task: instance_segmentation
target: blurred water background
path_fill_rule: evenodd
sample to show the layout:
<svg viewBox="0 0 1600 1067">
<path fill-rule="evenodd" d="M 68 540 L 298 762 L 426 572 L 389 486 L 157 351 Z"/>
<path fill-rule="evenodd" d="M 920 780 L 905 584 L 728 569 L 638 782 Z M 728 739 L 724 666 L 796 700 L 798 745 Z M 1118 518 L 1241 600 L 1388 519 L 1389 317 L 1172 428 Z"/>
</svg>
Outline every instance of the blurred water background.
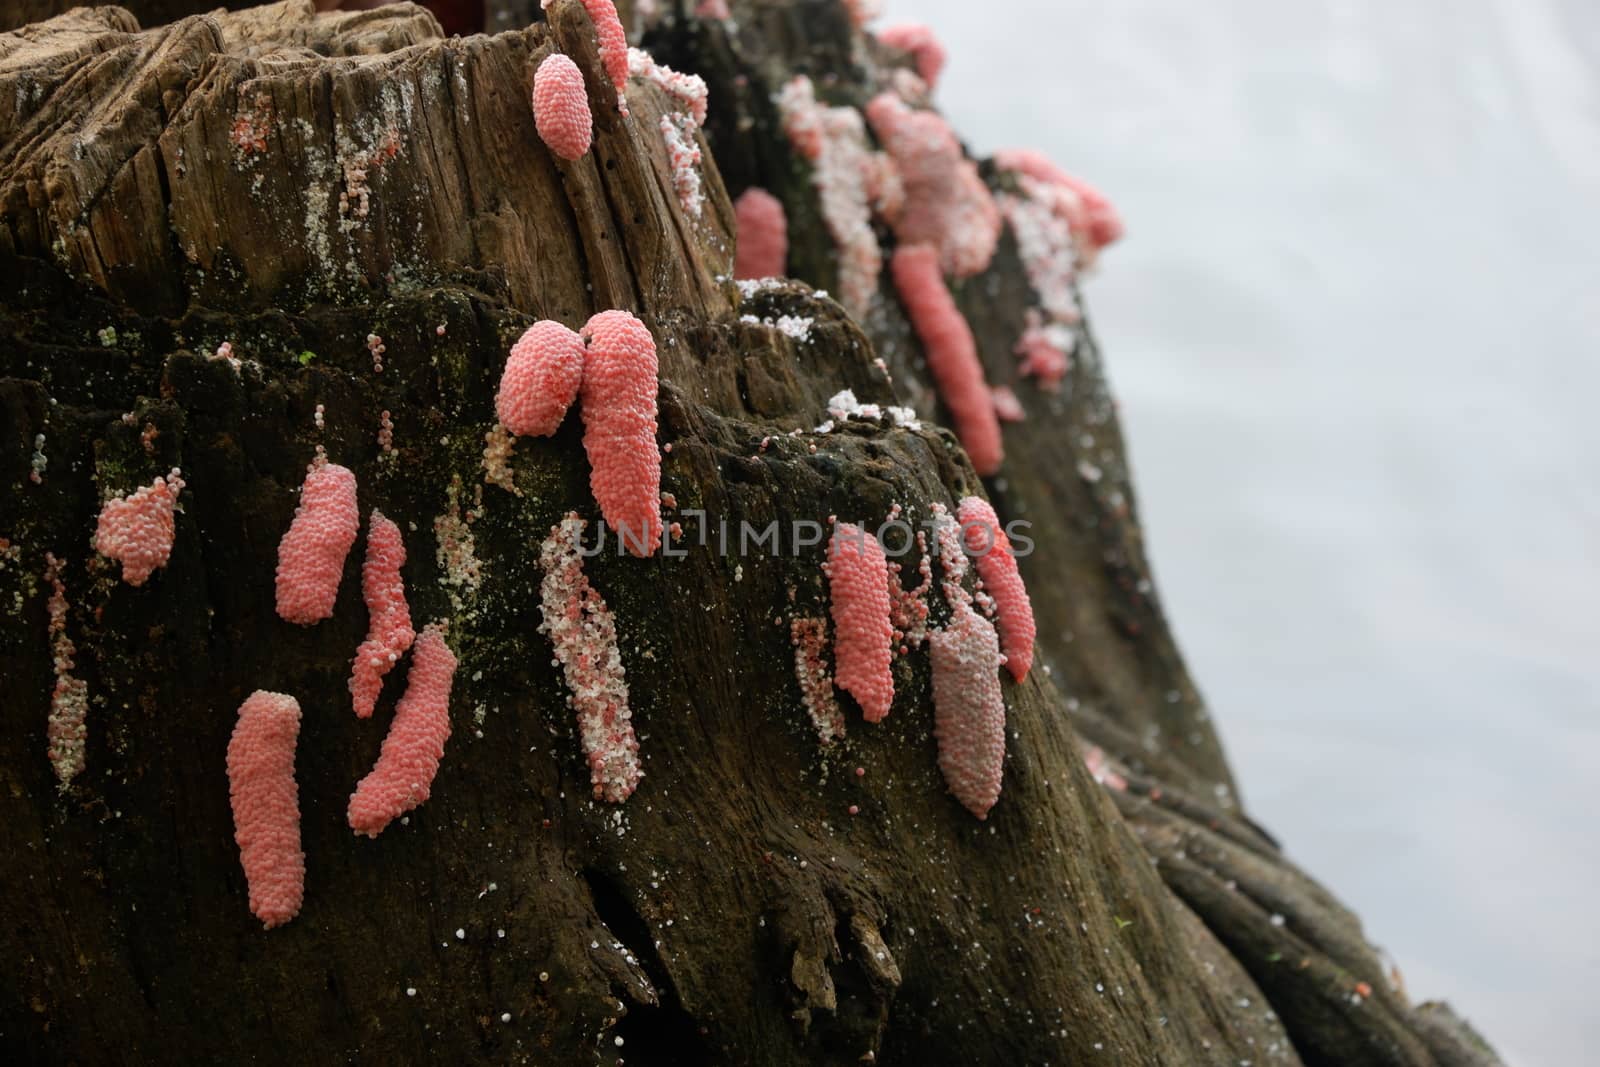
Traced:
<svg viewBox="0 0 1600 1067">
<path fill-rule="evenodd" d="M 1214 710 L 1251 811 L 1282 836 L 1293 856 L 1361 913 L 1370 938 L 1395 956 L 1414 998 L 1446 997 L 1521 1067 L 1600 1063 L 1597 791 L 1600 767 L 1600 8 L 1590 0 L 1218 0 L 888 0 L 887 21 L 927 21 L 951 53 L 937 99 L 976 151 L 1033 145 L 1103 187 L 1122 210 L 1129 232 L 1087 284 L 1087 301 L 1122 407 L 1159 587 L 1197 681 Z"/>
</svg>

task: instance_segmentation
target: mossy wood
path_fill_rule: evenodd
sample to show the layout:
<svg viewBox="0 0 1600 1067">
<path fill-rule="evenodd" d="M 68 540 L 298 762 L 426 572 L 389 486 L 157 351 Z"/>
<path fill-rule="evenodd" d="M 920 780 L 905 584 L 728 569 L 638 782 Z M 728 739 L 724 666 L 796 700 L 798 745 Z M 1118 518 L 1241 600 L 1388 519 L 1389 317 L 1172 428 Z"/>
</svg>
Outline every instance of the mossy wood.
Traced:
<svg viewBox="0 0 1600 1067">
<path fill-rule="evenodd" d="M 650 27 L 622 5 L 636 42 L 711 83 L 703 218 L 680 210 L 658 122 L 674 101 L 636 80 L 625 120 L 603 77 L 583 5 L 559 0 L 534 24 L 495 36 L 445 39 L 420 7 L 317 16 L 303 0 L 148 27 L 120 8 L 79 9 L 0 37 L 0 608 L 6 714 L 0 725 L 0 1042 L 8 1062 L 692 1063 L 1489 1065 L 1494 1055 L 1442 1006 L 1413 1007 L 1341 904 L 1297 870 L 1244 812 L 1207 712 L 1164 622 L 1145 558 L 1114 407 L 1087 327 L 1063 390 L 1046 394 L 1018 376 L 1011 350 L 1030 295 L 1010 236 L 988 271 L 958 287 L 992 382 L 1015 387 L 1028 418 L 1007 426 L 1003 475 L 982 485 L 949 431 L 891 290 L 861 324 L 802 283 L 743 296 L 732 283 L 732 192 L 761 184 L 788 207 L 794 275 L 822 289 L 833 283 L 832 251 L 806 168 L 782 136 L 771 95 L 793 72 L 811 72 L 832 103 L 863 104 L 898 60 L 858 33 L 836 2 L 734 2 L 735 23 L 694 19 L 671 3 Z M 1004 792 L 984 823 L 949 797 L 936 767 L 927 650 L 896 658 L 893 714 L 869 726 L 846 696 L 848 736 L 822 748 L 801 706 L 788 619 L 828 612 L 821 548 L 741 556 L 699 544 L 690 510 L 727 523 L 882 522 L 896 503 L 915 521 L 974 492 L 1033 527 L 1024 572 L 1040 628 L 1035 669 L 1021 685 L 1004 676 L 1008 726 Z M 593 801 L 562 678 L 539 624 L 538 542 L 571 509 L 594 521 L 579 421 L 515 446 L 512 487 L 484 482 L 496 380 L 513 339 L 539 317 L 575 326 L 613 306 L 639 314 L 658 340 L 663 483 L 689 540 L 683 558 L 593 557 L 586 570 L 616 614 L 646 778 L 623 806 Z M 353 551 L 333 619 L 302 629 L 274 614 L 275 552 L 317 446 L 358 475 L 363 514 L 378 506 L 405 531 L 412 617 L 445 622 L 458 657 L 452 735 L 430 801 L 374 840 L 354 837 L 344 819 L 349 792 L 374 761 L 406 671 L 391 672 L 374 720 L 356 719 L 345 683 L 367 623 Z M 237 707 L 258 687 L 295 694 L 304 710 L 297 766 L 308 877 L 301 915 L 270 932 L 248 913 L 223 761 Z M 177 467 L 186 479 L 171 562 L 137 590 L 89 547 L 99 502 Z M 62 559 L 77 674 L 89 687 L 87 770 L 59 790 L 44 741 L 53 678 L 44 554 Z M 595 148 L 569 165 L 542 148 L 528 103 L 534 68 L 557 49 L 588 73 Z M 853 420 L 819 435 L 828 397 L 848 387 L 864 402 L 914 405 L 921 427 Z M 785 314 L 813 319 L 808 341 L 748 320 Z M 1085 767 L 1090 746 L 1121 771 L 1107 789 Z M 382 412 L 392 413 L 393 453 L 378 443 Z M 368 334 L 383 338 L 383 372 L 374 372 Z M 226 341 L 242 367 L 210 357 Z"/>
</svg>

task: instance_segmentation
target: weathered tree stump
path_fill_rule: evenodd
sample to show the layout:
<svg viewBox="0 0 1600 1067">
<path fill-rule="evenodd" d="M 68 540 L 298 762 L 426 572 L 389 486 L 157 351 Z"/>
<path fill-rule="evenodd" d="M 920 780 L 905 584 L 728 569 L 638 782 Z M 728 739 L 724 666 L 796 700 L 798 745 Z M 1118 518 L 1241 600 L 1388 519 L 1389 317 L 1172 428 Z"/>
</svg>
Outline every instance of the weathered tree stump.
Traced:
<svg viewBox="0 0 1600 1067">
<path fill-rule="evenodd" d="M 791 273 L 822 289 L 838 281 L 807 167 L 783 135 L 772 94 L 796 71 L 811 73 L 832 103 L 861 106 L 905 60 L 864 37 L 835 2 L 734 2 L 734 22 L 623 10 L 658 60 L 705 76 L 711 91 L 698 218 L 680 200 L 659 123 L 682 103 L 637 77 L 621 116 L 582 4 L 557 0 L 536 24 L 492 36 L 445 39 L 426 10 L 409 5 L 322 16 L 296 1 L 141 28 L 120 8 L 79 9 L 0 37 L 0 450 L 4 681 L 11 700 L 0 734 L 1 945 L 0 1040 L 11 1062 L 252 1061 L 755 1063 L 1489 1064 L 1495 1056 L 1442 1006 L 1412 1007 L 1349 915 L 1245 816 L 1207 713 L 1169 634 L 1149 579 L 1114 409 L 1086 326 L 1064 388 L 1048 394 L 1019 376 L 1011 349 L 1031 296 L 1014 241 L 958 290 L 992 382 L 1013 385 L 1028 418 L 1007 427 L 1002 475 L 983 484 L 948 430 L 913 335 L 888 285 L 861 321 L 799 281 L 743 292 L 730 281 L 736 227 L 728 194 L 759 184 L 781 196 L 791 217 Z M 846 737 L 820 746 L 797 683 L 789 621 L 829 614 L 821 545 L 743 555 L 716 546 L 720 526 L 885 521 L 897 504 L 913 522 L 974 492 L 1031 525 L 1037 551 L 1022 564 L 1039 624 L 1038 664 L 1023 684 L 1004 676 L 1008 752 L 1000 804 L 980 823 L 947 794 L 935 761 L 927 648 L 896 658 L 893 714 L 869 726 L 845 694 Z M 537 318 L 579 325 L 610 307 L 637 313 L 658 342 L 663 487 L 686 536 L 681 559 L 600 554 L 584 565 L 616 616 L 646 778 L 624 805 L 594 800 L 564 681 L 540 624 L 539 543 L 568 511 L 598 522 L 576 416 L 551 438 L 518 440 L 503 478 L 484 469 L 496 384 L 510 344 Z M 351 836 L 345 802 L 376 757 L 406 669 L 392 671 L 374 720 L 353 716 L 345 679 L 367 625 L 352 551 L 332 620 L 302 629 L 274 613 L 276 549 L 317 449 L 356 472 L 363 516 L 377 506 L 404 531 L 413 619 L 444 623 L 458 658 L 450 741 L 430 800 L 374 840 Z M 295 694 L 304 712 L 296 766 L 307 871 L 303 912 L 269 932 L 248 911 L 223 764 L 236 709 L 258 687 Z M 185 480 L 171 561 L 137 589 L 90 546 L 100 504 L 176 467 Z M 544 150 L 527 103 L 535 67 L 556 50 L 586 71 L 596 143 L 573 164 Z M 88 704 L 86 768 L 62 788 L 47 756 L 46 724 L 60 665 L 47 554 Z M 914 405 L 920 425 L 854 418 L 817 433 L 841 389 L 868 403 Z M 782 314 L 810 320 L 808 333 L 766 325 Z"/>
</svg>

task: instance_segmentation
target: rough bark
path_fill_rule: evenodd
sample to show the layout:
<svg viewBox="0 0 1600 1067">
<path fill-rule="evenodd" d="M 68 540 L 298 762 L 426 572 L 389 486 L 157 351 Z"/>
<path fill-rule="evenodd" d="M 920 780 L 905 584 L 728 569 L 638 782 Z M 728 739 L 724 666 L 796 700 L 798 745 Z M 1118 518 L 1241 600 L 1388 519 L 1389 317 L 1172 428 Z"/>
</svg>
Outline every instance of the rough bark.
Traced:
<svg viewBox="0 0 1600 1067">
<path fill-rule="evenodd" d="M 1053 397 L 1015 380 L 1029 419 L 1007 428 L 1008 467 L 984 486 L 948 431 L 892 292 L 861 324 L 801 283 L 742 298 L 729 281 L 734 235 L 728 192 L 761 183 L 789 205 L 795 277 L 827 288 L 834 269 L 805 168 L 779 133 L 770 93 L 796 69 L 827 76 L 834 101 L 863 103 L 889 62 L 831 3 L 735 3 L 736 26 L 667 13 L 649 26 L 625 12 L 657 57 L 712 84 L 703 218 L 679 208 L 657 123 L 672 101 L 635 80 L 621 118 L 580 3 L 556 0 L 545 21 L 491 37 L 448 39 L 419 7 L 314 17 L 309 1 L 198 16 L 144 31 L 119 8 L 72 12 L 0 39 L 0 440 L 4 679 L 13 711 L 0 726 L 1 916 L 0 1043 L 25 1062 L 371 1059 L 381 1062 L 888 1063 L 1471 1064 L 1497 1061 L 1445 1008 L 1411 1008 L 1350 915 L 1244 815 L 1207 713 L 1166 628 L 1149 577 L 1113 407 L 1087 327 L 1067 389 Z M 787 619 L 827 613 L 820 549 L 740 558 L 691 543 L 684 559 L 596 556 L 587 571 L 617 615 L 647 778 L 624 806 L 593 802 L 562 679 L 539 632 L 537 543 L 569 509 L 595 520 L 578 424 L 515 447 L 514 490 L 486 483 L 481 457 L 507 346 L 535 318 L 578 324 L 612 306 L 634 310 L 658 338 L 664 490 L 714 522 L 868 521 L 985 491 L 1003 516 L 1031 519 L 1038 550 L 1024 565 L 1040 627 L 1040 662 L 1023 685 L 1005 678 L 1009 744 L 1000 805 L 979 824 L 946 794 L 935 764 L 927 652 L 897 659 L 895 712 L 875 727 L 850 710 L 847 738 L 821 749 L 800 705 Z M 273 614 L 274 553 L 317 445 L 358 474 L 363 513 L 377 505 L 405 530 L 413 617 L 446 622 L 459 659 L 451 740 L 430 801 L 375 841 L 351 837 L 344 802 L 375 757 L 405 670 L 392 672 L 375 720 L 353 717 L 344 680 L 366 624 L 353 552 L 333 619 L 307 630 Z M 265 933 L 247 911 L 222 762 L 236 707 L 257 687 L 294 693 L 305 710 L 297 768 L 308 871 L 304 912 Z M 187 482 L 172 561 L 143 588 L 130 588 L 87 546 L 100 500 L 179 466 Z M 66 560 L 67 629 L 91 695 L 87 771 L 58 791 L 43 738 L 53 677 L 44 554 Z M 588 71 L 597 138 L 590 156 L 560 164 L 538 142 L 527 100 L 534 67 L 554 48 Z M 994 383 L 1016 378 L 1010 350 L 1028 289 L 1011 245 L 959 291 Z M 926 421 L 917 430 L 855 421 L 818 436 L 827 397 L 847 387 L 865 402 L 914 404 Z M 1127 785 L 1100 787 L 1085 765 L 1084 739 L 1108 753 Z M 785 313 L 814 318 L 809 342 L 742 319 Z M 395 454 L 376 442 L 381 411 L 393 413 Z M 384 338 L 384 371 L 374 373 L 367 335 Z M 225 340 L 244 366 L 206 358 Z M 49 465 L 31 481 L 37 434 Z"/>
</svg>

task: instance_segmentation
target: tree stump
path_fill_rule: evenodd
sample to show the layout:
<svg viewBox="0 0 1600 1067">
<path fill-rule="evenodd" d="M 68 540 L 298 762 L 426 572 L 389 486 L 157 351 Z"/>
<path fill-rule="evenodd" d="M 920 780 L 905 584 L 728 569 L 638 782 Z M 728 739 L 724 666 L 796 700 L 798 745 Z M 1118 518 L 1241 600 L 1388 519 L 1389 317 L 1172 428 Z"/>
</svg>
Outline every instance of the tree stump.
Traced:
<svg viewBox="0 0 1600 1067">
<path fill-rule="evenodd" d="M 991 382 L 1013 385 L 1027 418 L 1006 428 L 1007 465 L 985 482 L 949 431 L 915 339 L 888 283 L 860 320 L 820 292 L 838 279 L 808 166 L 786 139 L 772 96 L 796 71 L 810 73 L 832 104 L 859 107 L 907 65 L 824 0 L 734 2 L 732 21 L 694 18 L 684 5 L 622 5 L 636 43 L 710 85 L 697 217 L 680 197 L 661 123 L 684 105 L 647 79 L 633 78 L 622 115 L 583 4 L 557 0 L 530 25 L 487 37 L 444 38 L 430 13 L 411 4 L 318 16 L 308 0 L 291 1 L 143 28 L 122 8 L 77 9 L 0 37 L 0 440 L 0 604 L 9 712 L 0 728 L 1 945 L 0 1038 L 10 1062 L 249 1061 L 756 1063 L 1491 1064 L 1495 1055 L 1442 1005 L 1412 1006 L 1347 913 L 1250 820 L 1152 590 L 1116 418 L 1092 335 L 1080 324 L 1075 365 L 1057 393 L 1020 378 L 1010 349 L 1033 297 L 1010 231 L 988 270 L 956 286 Z M 895 657 L 893 713 L 870 725 L 843 692 L 844 736 L 822 745 L 804 708 L 790 624 L 830 614 L 822 544 L 724 550 L 719 532 L 925 518 L 973 493 L 1030 524 L 1037 551 L 1021 562 L 1040 628 L 1036 666 L 1021 684 L 1003 672 L 1007 749 L 1000 803 L 979 822 L 949 795 L 937 768 L 927 647 Z M 495 425 L 494 391 L 510 345 L 536 319 L 582 323 L 612 307 L 638 314 L 656 338 L 665 518 L 683 525 L 682 556 L 595 554 L 583 568 L 614 613 L 645 779 L 625 804 L 595 799 L 562 671 L 541 626 L 541 543 L 568 512 L 599 525 L 576 416 L 550 438 L 508 441 Z M 306 629 L 274 613 L 274 566 L 306 469 L 320 453 L 355 472 L 363 521 L 375 507 L 400 525 L 413 621 L 441 623 L 458 659 L 446 752 L 429 800 L 372 841 L 349 832 L 345 803 L 377 756 L 407 669 L 391 671 L 373 720 L 354 717 L 345 680 L 366 628 L 358 548 L 347 559 L 333 618 Z M 302 912 L 272 931 L 249 914 L 224 761 L 238 706 L 257 688 L 293 694 L 303 710 L 296 768 L 307 874 Z M 171 560 L 137 588 L 91 546 L 100 503 L 178 467 L 184 480 Z M 568 164 L 544 149 L 528 102 L 535 68 L 556 51 L 585 71 L 596 135 L 590 153 Z M 787 205 L 793 282 L 733 285 L 734 194 L 757 184 Z M 87 691 L 85 768 L 62 786 L 47 755 L 52 695 L 64 670 Z M 913 406 L 919 421 L 829 417 L 829 398 L 847 388 L 864 404 Z"/>
</svg>

